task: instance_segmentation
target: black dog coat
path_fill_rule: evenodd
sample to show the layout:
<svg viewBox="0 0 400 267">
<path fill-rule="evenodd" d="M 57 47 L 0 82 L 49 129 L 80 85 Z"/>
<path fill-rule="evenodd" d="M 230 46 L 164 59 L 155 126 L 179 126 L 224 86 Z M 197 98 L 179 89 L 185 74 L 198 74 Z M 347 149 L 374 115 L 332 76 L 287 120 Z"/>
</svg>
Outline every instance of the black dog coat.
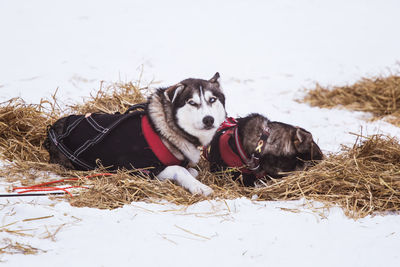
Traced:
<svg viewBox="0 0 400 267">
<path fill-rule="evenodd" d="M 154 130 L 148 119 L 147 114 L 143 111 L 128 112 L 138 108 L 147 108 L 143 105 L 137 105 L 130 108 L 125 114 L 105 114 L 99 113 L 84 115 L 71 115 L 61 119 L 51 126 L 48 131 L 48 138 L 58 149 L 62 153 L 70 160 L 75 169 L 80 170 L 91 170 L 96 168 L 98 161 L 110 171 L 124 168 L 129 170 L 134 168 L 137 169 L 150 168 L 146 170 L 155 175 L 162 171 L 166 166 L 175 165 L 182 165 L 183 163 L 174 156 L 163 143 L 158 135 Z M 62 132 L 58 131 L 55 127 L 57 123 L 64 123 Z"/>
</svg>

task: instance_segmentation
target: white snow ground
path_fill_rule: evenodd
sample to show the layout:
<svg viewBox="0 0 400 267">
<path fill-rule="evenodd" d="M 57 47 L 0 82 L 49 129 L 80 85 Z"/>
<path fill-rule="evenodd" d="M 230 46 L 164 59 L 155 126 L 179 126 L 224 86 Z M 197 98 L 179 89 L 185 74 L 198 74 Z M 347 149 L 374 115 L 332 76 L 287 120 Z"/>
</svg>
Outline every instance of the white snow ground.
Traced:
<svg viewBox="0 0 400 267">
<path fill-rule="evenodd" d="M 381 121 L 371 123 L 364 120 L 369 114 L 348 111 L 313 108 L 293 101 L 302 95 L 302 88 L 311 88 L 316 81 L 324 85 L 341 85 L 354 82 L 361 77 L 387 73 L 388 68 L 398 68 L 397 62 L 400 58 L 400 13 L 400 1 L 349 1 L 278 0 L 162 1 L 102 1 L 2 0 L 0 6 L 0 102 L 18 96 L 36 104 L 41 97 L 49 97 L 58 87 L 58 94 L 65 102 L 80 101 L 98 88 L 101 80 L 110 82 L 137 80 L 143 68 L 142 82 L 156 81 L 164 87 L 188 77 L 209 78 L 219 70 L 227 99 L 227 111 L 233 116 L 256 112 L 263 113 L 271 119 L 299 125 L 311 131 L 324 152 L 338 152 L 341 144 L 353 144 L 355 137 L 348 132 L 382 133 L 400 137 L 400 129 Z M 319 203 L 287 202 L 253 202 L 247 199 L 205 201 L 186 208 L 166 203 L 160 204 L 133 203 L 112 211 L 71 207 L 67 202 L 50 200 L 44 197 L 32 198 L 0 198 L 0 247 L 4 246 L 6 238 L 47 251 L 34 255 L 0 255 L 5 266 L 202 266 L 378 266 L 400 266 L 400 215 L 374 216 L 355 221 L 345 217 L 341 209 L 315 210 Z M 20 237 L 4 232 L 1 227 L 14 222 L 10 229 L 32 229 L 24 232 L 33 236 Z M 53 217 L 30 221 L 24 220 L 43 216 Z M 2 192 L 8 184 L 2 183 Z M 50 234 L 55 238 L 44 238 Z"/>
</svg>

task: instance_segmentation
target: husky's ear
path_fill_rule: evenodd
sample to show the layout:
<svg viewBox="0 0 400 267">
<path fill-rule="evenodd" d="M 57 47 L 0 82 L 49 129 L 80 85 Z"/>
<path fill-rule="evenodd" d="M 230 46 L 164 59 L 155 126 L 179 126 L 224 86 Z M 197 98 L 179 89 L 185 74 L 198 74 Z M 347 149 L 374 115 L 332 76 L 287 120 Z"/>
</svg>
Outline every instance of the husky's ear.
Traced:
<svg viewBox="0 0 400 267">
<path fill-rule="evenodd" d="M 214 83 L 218 82 L 218 81 L 220 77 L 219 73 L 217 71 L 214 76 L 209 80 L 209 82 Z"/>
<path fill-rule="evenodd" d="M 168 88 L 164 91 L 164 94 L 167 100 L 171 102 L 175 102 L 174 101 L 179 93 L 184 87 L 184 85 L 183 85 L 179 83 L 179 84 L 174 85 Z"/>
<path fill-rule="evenodd" d="M 311 144 L 313 141 L 312 134 L 303 129 L 299 128 L 297 128 L 296 131 L 296 133 L 294 137 L 294 145 L 296 148 L 298 152 L 302 153 L 306 152 L 310 150 Z"/>
</svg>

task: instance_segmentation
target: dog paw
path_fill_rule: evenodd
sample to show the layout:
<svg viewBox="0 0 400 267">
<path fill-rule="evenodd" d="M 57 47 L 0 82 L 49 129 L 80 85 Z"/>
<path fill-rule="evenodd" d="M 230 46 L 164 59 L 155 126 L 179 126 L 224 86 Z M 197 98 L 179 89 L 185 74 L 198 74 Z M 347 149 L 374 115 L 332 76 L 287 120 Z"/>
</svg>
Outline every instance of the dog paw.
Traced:
<svg viewBox="0 0 400 267">
<path fill-rule="evenodd" d="M 213 192 L 213 191 L 210 187 L 199 182 L 199 183 L 190 187 L 189 190 L 192 194 L 197 194 L 207 196 L 211 195 Z"/>
<path fill-rule="evenodd" d="M 197 177 L 199 173 L 198 172 L 196 169 L 192 168 L 188 168 L 189 173 L 194 177 Z"/>
</svg>

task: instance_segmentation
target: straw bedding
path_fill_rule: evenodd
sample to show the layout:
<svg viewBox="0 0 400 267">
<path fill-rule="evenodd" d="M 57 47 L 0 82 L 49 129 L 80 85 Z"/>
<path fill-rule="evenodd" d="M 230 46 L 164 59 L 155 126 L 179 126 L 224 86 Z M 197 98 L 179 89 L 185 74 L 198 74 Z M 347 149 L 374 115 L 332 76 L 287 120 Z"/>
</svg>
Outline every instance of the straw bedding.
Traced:
<svg viewBox="0 0 400 267">
<path fill-rule="evenodd" d="M 45 137 L 46 127 L 61 116 L 72 113 L 100 112 L 123 112 L 131 105 L 145 100 L 148 88 L 141 88 L 136 84 L 129 83 L 103 86 L 96 95 L 92 96 L 82 105 L 74 105 L 62 110 L 57 104 L 56 96 L 51 100 L 43 101 L 39 104 L 27 104 L 21 99 L 13 99 L 0 105 L 0 154 L 3 161 L 10 162 L 0 169 L 0 175 L 11 182 L 19 181 L 28 186 L 36 183 L 53 179 L 54 174 L 67 178 L 76 177 L 81 178 L 72 184 L 89 188 L 77 191 L 73 197 L 66 196 L 72 205 L 111 209 L 136 201 L 156 202 L 163 200 L 182 205 L 189 205 L 207 198 L 192 195 L 180 187 L 168 181 L 162 182 L 144 177 L 139 172 L 122 170 L 113 175 L 83 178 L 96 172 L 85 172 L 71 171 L 47 163 L 48 156 L 42 145 Z M 199 180 L 213 188 L 214 193 L 211 198 L 228 199 L 246 197 L 256 200 L 294 200 L 302 198 L 319 201 L 329 205 L 340 205 L 349 217 L 358 218 L 371 214 L 400 211 L 400 147 L 398 139 L 387 136 L 376 135 L 368 137 L 359 136 L 353 147 L 345 147 L 341 153 L 328 155 L 321 163 L 306 171 L 294 173 L 283 179 L 261 181 L 257 188 L 244 187 L 237 181 L 233 181 L 229 171 L 214 173 L 208 173 L 208 163 L 202 160 L 199 165 Z M 100 168 L 97 173 L 106 171 Z"/>
<path fill-rule="evenodd" d="M 332 108 L 341 106 L 347 109 L 358 111 L 370 112 L 375 120 L 384 118 L 387 121 L 397 126 L 400 126 L 400 76 L 396 75 L 391 75 L 387 77 L 364 78 L 352 85 L 343 86 L 325 87 L 317 84 L 315 88 L 307 91 L 307 93 L 304 98 L 299 101 L 302 102 L 306 102 L 313 106 L 316 106 L 326 108 Z"/>
</svg>

